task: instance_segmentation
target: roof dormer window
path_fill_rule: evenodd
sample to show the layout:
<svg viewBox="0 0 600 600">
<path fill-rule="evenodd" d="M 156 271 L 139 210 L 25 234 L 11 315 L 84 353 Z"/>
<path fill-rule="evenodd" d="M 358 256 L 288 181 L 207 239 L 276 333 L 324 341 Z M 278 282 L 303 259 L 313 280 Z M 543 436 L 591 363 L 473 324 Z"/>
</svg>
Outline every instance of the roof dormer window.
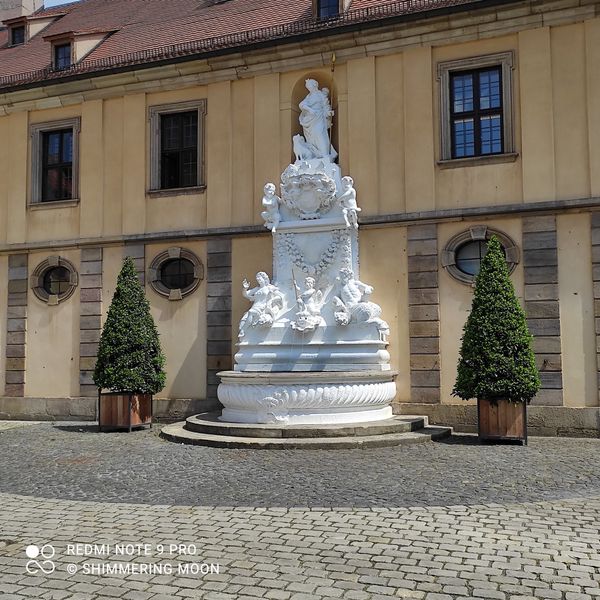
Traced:
<svg viewBox="0 0 600 600">
<path fill-rule="evenodd" d="M 72 44 L 69 42 L 65 43 L 57 43 L 53 45 L 53 65 L 56 70 L 61 70 L 69 68 L 72 64 Z"/>
<path fill-rule="evenodd" d="M 28 39 L 28 30 L 26 17 L 17 17 L 16 18 L 8 19 L 0 23 L 0 27 L 3 25 L 8 28 L 8 45 L 12 47 L 13 46 L 23 45 Z"/>
<path fill-rule="evenodd" d="M 15 46 L 24 44 L 26 40 L 26 29 L 25 25 L 15 25 L 10 28 L 10 45 Z"/>
<path fill-rule="evenodd" d="M 313 0 L 313 15 L 318 19 L 329 19 L 338 17 L 349 10 L 352 0 Z"/>
<path fill-rule="evenodd" d="M 340 12 L 340 0 L 317 0 L 316 4 L 317 4 L 316 16 L 320 19 L 324 19 L 338 16 Z"/>
</svg>

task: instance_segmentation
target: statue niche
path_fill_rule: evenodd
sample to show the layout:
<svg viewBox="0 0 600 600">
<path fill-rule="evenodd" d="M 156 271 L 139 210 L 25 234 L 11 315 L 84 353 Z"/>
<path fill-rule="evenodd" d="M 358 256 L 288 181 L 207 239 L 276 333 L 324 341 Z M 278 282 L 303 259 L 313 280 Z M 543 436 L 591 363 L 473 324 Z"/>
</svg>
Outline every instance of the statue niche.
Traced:
<svg viewBox="0 0 600 600">
<path fill-rule="evenodd" d="M 326 162 L 334 162 L 338 155 L 337 149 L 338 139 L 337 126 L 335 118 L 336 112 L 334 101 L 337 97 L 336 85 L 330 73 L 316 71 L 308 73 L 294 85 L 291 96 L 292 104 L 291 118 L 293 160 L 310 160 L 317 157 L 325 158 Z"/>
</svg>

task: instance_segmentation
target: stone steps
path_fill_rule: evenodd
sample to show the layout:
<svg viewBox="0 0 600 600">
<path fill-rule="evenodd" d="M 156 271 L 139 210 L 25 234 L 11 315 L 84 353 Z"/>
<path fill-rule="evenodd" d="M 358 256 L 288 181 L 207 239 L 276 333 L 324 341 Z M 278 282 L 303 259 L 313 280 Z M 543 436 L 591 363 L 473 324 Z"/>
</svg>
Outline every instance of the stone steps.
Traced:
<svg viewBox="0 0 600 600">
<path fill-rule="evenodd" d="M 379 422 L 335 425 L 300 425 L 285 427 L 275 424 L 256 425 L 252 424 L 227 423 L 218 421 L 218 413 L 207 413 L 189 418 L 184 422 L 164 426 L 160 434 L 166 440 L 177 443 L 225 448 L 284 449 L 304 448 L 311 449 L 334 448 L 363 448 L 418 444 L 447 437 L 452 433 L 451 428 L 428 426 L 427 417 L 395 416 L 391 419 Z"/>
<path fill-rule="evenodd" d="M 202 433 L 233 436 L 248 437 L 288 438 L 347 437 L 377 435 L 415 431 L 428 425 L 427 417 L 416 417 L 403 415 L 380 421 L 354 424 L 320 425 L 295 425 L 283 426 L 277 423 L 264 425 L 224 422 L 219 420 L 220 412 L 209 412 L 187 418 L 185 426 L 186 430 Z"/>
</svg>

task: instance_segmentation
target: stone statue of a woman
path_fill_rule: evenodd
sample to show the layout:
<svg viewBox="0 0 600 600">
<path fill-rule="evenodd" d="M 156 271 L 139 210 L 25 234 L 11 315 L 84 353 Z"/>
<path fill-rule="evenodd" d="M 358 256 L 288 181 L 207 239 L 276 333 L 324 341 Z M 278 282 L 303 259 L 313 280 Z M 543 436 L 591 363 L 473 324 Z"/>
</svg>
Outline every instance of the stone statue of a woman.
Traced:
<svg viewBox="0 0 600 600">
<path fill-rule="evenodd" d="M 299 121 L 303 129 L 305 141 L 316 158 L 326 158 L 332 161 L 337 157 L 337 153 L 330 142 L 329 131 L 332 125 L 332 118 L 334 114 L 330 102 L 327 88 L 319 89 L 317 80 L 312 79 L 306 79 L 306 87 L 309 93 L 299 105 L 301 112 Z"/>
</svg>

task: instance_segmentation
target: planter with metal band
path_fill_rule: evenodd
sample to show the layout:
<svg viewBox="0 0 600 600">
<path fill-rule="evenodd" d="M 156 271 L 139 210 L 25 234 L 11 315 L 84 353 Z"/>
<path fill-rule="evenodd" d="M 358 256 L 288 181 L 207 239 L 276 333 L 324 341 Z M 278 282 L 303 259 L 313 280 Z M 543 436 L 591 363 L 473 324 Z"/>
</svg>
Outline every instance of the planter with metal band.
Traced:
<svg viewBox="0 0 600 600">
<path fill-rule="evenodd" d="M 118 393 L 110 392 L 108 393 L 99 393 L 98 400 L 98 410 L 99 430 L 103 431 L 111 429 L 126 429 L 130 431 L 134 428 L 152 426 L 152 394 L 140 394 Z"/>
<path fill-rule="evenodd" d="M 527 402 L 513 402 L 507 399 L 478 399 L 478 433 L 480 441 L 494 441 L 498 440 L 517 441 L 527 445 Z"/>
</svg>

